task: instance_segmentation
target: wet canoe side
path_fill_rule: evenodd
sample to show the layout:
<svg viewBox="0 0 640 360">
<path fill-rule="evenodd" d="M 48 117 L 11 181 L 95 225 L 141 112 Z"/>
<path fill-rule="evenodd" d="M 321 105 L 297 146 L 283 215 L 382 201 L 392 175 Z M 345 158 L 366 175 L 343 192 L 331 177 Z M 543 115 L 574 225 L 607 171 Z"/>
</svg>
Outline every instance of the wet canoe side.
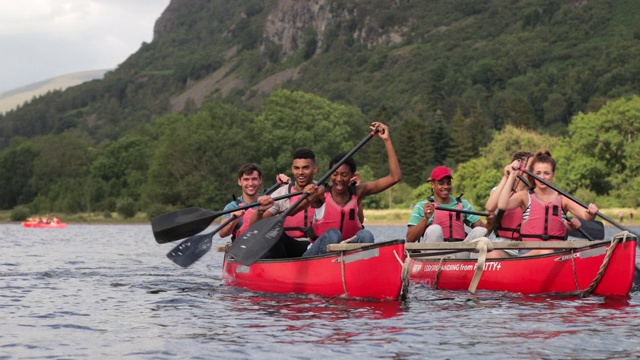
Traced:
<svg viewBox="0 0 640 360">
<path fill-rule="evenodd" d="M 582 249 L 562 251 L 544 255 L 503 259 L 487 259 L 477 289 L 480 290 L 503 291 L 527 294 L 562 293 L 570 294 L 586 290 L 593 282 L 601 268 L 610 243 L 606 243 Z M 409 275 L 411 282 L 435 286 L 437 273 L 437 288 L 449 290 L 467 290 L 474 275 L 476 260 L 459 260 L 447 259 L 440 263 L 439 259 L 429 259 L 417 257 L 409 260 Z M 618 296 L 627 296 L 633 283 L 637 240 L 633 238 L 625 243 L 618 243 L 601 278 L 593 293 L 597 295 Z"/>
<path fill-rule="evenodd" d="M 250 266 L 246 266 L 234 261 L 229 255 L 225 255 L 223 267 L 223 284 L 234 286 L 260 292 L 310 294 L 332 297 L 337 296 L 356 299 L 395 300 L 399 299 L 402 287 L 402 263 L 404 259 L 404 245 L 402 239 L 388 242 L 378 243 L 355 250 L 346 251 L 342 254 L 334 253 L 318 256 L 292 259 L 260 260 Z"/>
</svg>

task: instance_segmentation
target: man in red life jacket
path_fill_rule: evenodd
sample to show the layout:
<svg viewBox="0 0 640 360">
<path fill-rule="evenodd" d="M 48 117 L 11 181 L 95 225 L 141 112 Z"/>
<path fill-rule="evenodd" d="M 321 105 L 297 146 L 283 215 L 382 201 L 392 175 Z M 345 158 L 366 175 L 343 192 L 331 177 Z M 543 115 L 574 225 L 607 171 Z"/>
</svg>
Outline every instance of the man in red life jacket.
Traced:
<svg viewBox="0 0 640 360">
<path fill-rule="evenodd" d="M 276 190 L 271 196 L 267 195 L 261 196 L 257 199 L 261 204 L 254 213 L 251 219 L 251 225 L 262 219 L 284 213 L 290 206 L 298 200 L 301 195 L 273 202 L 272 198 L 294 192 L 302 191 L 308 185 L 313 183 L 313 179 L 318 169 L 315 160 L 315 154 L 311 149 L 303 149 L 294 150 L 291 169 L 294 177 L 294 183 Z M 288 258 L 299 257 L 305 252 L 310 243 L 309 236 L 310 235 L 311 223 L 315 213 L 315 209 L 308 207 L 284 219 L 284 231 L 281 238 L 270 251 L 266 258 L 277 258 L 284 257 Z"/>
<path fill-rule="evenodd" d="M 260 195 L 259 189 L 263 182 L 262 175 L 262 170 L 260 166 L 254 163 L 242 165 L 238 170 L 238 184 L 241 188 L 242 192 L 241 196 L 226 205 L 224 211 L 233 209 L 253 203 Z M 235 217 L 229 224 L 220 230 L 219 235 L 223 238 L 232 235 L 232 240 L 234 240 L 242 235 L 250 227 L 250 220 L 256 208 L 249 208 L 221 216 L 223 220 L 233 216 Z M 276 180 L 281 184 L 288 183 L 289 179 L 286 175 L 280 174 Z"/>
<path fill-rule="evenodd" d="M 443 210 L 436 210 L 436 208 L 445 208 L 475 211 L 466 199 L 451 197 L 452 185 L 452 177 L 450 169 L 444 166 L 438 166 L 431 171 L 430 180 L 433 195 L 426 200 L 421 201 L 416 204 L 409 220 L 406 241 L 415 242 L 419 240 L 423 242 L 462 241 L 467 242 L 486 235 L 485 225 L 477 215 L 468 214 Z M 456 258 L 462 259 L 471 257 L 469 252 L 456 253 Z M 472 228 L 468 235 L 465 232 L 465 225 Z"/>
</svg>

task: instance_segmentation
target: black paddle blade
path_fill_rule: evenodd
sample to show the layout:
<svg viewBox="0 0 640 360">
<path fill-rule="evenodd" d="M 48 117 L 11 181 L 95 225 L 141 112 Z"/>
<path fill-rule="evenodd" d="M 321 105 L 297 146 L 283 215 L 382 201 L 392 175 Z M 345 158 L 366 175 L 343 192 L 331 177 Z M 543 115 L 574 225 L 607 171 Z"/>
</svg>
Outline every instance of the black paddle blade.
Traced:
<svg viewBox="0 0 640 360">
<path fill-rule="evenodd" d="M 207 228 L 210 224 L 219 214 L 202 208 L 192 207 L 160 215 L 152 219 L 152 228 L 156 241 L 160 244 L 182 239 L 191 236 L 195 235 Z"/>
<path fill-rule="evenodd" d="M 184 241 L 168 253 L 167 252 L 167 257 L 172 261 L 185 269 L 197 261 L 209 251 L 212 245 L 212 238 L 215 233 L 207 233 L 209 234 L 196 235 Z"/>
<path fill-rule="evenodd" d="M 239 238 L 232 243 L 227 252 L 229 254 L 238 261 L 247 266 L 252 264 L 276 244 L 280 238 L 283 232 L 283 227 L 284 219 L 282 215 L 279 215 L 261 220 L 253 225 Z"/>
<path fill-rule="evenodd" d="M 578 218 L 582 225 L 578 230 L 572 230 L 568 232 L 568 235 L 572 237 L 593 240 L 603 240 L 605 237 L 605 231 L 603 223 L 600 221 L 595 220 L 591 221 L 586 221 Z"/>
</svg>

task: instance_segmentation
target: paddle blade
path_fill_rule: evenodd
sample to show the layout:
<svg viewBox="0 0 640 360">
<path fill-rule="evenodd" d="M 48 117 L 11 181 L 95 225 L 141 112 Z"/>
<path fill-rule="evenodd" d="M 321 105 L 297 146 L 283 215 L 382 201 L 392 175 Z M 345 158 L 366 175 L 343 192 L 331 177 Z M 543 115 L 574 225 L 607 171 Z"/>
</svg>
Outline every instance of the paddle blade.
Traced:
<svg viewBox="0 0 640 360">
<path fill-rule="evenodd" d="M 283 227 L 284 219 L 282 215 L 279 215 L 261 220 L 253 225 L 239 238 L 232 243 L 227 252 L 229 254 L 238 261 L 247 266 L 252 264 L 262 256 L 278 242 L 283 232 Z"/>
<path fill-rule="evenodd" d="M 172 261 L 185 269 L 197 261 L 209 251 L 212 245 L 212 241 L 213 233 L 207 233 L 209 234 L 196 235 L 184 241 L 168 253 L 167 252 L 167 257 Z"/>
<path fill-rule="evenodd" d="M 579 230 L 572 230 L 567 233 L 571 237 L 587 239 L 594 240 L 603 240 L 605 237 L 605 231 L 603 223 L 600 221 L 595 220 L 591 221 L 586 221 L 579 218 L 578 219 L 582 224 Z"/>
<path fill-rule="evenodd" d="M 155 239 L 160 244 L 182 239 L 191 236 L 195 235 L 207 228 L 213 220 L 217 217 L 217 213 L 202 208 L 192 207 L 160 215 L 152 219 L 152 228 Z"/>
</svg>

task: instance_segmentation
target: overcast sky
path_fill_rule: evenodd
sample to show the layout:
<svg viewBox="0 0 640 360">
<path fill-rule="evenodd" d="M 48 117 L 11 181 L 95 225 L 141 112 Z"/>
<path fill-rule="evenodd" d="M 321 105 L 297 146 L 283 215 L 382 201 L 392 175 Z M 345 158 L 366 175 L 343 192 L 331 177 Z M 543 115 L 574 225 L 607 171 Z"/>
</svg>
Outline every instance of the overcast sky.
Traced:
<svg viewBox="0 0 640 360">
<path fill-rule="evenodd" d="M 153 27 L 155 22 L 169 4 L 171 0 L 0 0 L 0 92 L 2 92 L 65 74 L 84 71 L 115 68 L 140 48 L 141 42 L 151 42 L 153 35 Z"/>
</svg>

